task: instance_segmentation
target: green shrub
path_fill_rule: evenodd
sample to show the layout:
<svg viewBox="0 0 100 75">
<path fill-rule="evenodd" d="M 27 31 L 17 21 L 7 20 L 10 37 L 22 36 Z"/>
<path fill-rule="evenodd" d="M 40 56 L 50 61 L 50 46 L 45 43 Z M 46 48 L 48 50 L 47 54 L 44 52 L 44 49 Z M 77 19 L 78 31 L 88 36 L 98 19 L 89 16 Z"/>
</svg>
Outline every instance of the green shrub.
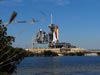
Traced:
<svg viewBox="0 0 100 75">
<path fill-rule="evenodd" d="M 58 54 L 49 50 L 48 51 L 44 51 L 42 54 L 45 56 L 58 56 Z"/>
<path fill-rule="evenodd" d="M 84 56 L 84 53 L 80 52 L 74 52 L 76 53 L 70 52 L 72 53 L 63 53 L 64 56 Z"/>
</svg>

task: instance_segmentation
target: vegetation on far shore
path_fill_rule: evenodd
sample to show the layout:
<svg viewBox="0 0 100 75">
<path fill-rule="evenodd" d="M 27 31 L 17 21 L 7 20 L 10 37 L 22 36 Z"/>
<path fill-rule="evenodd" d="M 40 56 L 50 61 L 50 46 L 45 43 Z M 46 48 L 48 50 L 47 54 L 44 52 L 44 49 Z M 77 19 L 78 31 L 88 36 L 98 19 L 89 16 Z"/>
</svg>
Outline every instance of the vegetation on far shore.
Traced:
<svg viewBox="0 0 100 75">
<path fill-rule="evenodd" d="M 82 52 L 74 52 L 70 53 L 61 53 L 65 56 L 84 56 L 84 53 Z"/>
</svg>

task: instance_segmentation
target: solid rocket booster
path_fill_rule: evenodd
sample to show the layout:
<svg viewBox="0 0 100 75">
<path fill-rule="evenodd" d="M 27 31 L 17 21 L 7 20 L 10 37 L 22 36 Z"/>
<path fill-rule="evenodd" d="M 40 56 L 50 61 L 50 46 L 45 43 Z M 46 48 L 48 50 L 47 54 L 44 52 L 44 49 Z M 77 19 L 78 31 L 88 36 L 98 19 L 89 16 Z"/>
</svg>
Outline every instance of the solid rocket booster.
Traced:
<svg viewBox="0 0 100 75">
<path fill-rule="evenodd" d="M 58 26 L 55 26 L 55 34 L 57 41 L 58 39 Z"/>
</svg>

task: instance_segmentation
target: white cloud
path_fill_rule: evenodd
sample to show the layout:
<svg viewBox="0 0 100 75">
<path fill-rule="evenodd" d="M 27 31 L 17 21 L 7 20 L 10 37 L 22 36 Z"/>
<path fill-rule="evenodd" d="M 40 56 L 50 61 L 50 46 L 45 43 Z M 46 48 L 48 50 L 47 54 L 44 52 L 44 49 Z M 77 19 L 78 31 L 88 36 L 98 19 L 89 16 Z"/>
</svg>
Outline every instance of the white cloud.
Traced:
<svg viewBox="0 0 100 75">
<path fill-rule="evenodd" d="M 70 0 L 33 0 L 31 1 L 35 2 L 39 3 L 37 2 L 48 3 L 54 3 L 52 4 L 60 5 L 61 6 L 70 4 Z"/>
<path fill-rule="evenodd" d="M 23 0 L 0 0 L 1 1 L 0 4 L 2 6 L 7 6 L 7 7 L 11 6 L 15 6 L 20 5 L 22 4 Z"/>
<path fill-rule="evenodd" d="M 63 6 L 61 5 L 66 5 L 70 4 L 70 1 L 68 0 L 56 0 L 56 2 L 57 4 Z"/>
<path fill-rule="evenodd" d="M 62 6 L 70 4 L 70 0 L 29 0 L 35 3 L 49 3 L 57 5 Z M 22 5 L 25 0 L 0 0 L 0 5 L 7 6 L 17 6 Z"/>
<path fill-rule="evenodd" d="M 22 3 L 24 1 L 22 0 L 11 0 L 18 3 Z"/>
</svg>

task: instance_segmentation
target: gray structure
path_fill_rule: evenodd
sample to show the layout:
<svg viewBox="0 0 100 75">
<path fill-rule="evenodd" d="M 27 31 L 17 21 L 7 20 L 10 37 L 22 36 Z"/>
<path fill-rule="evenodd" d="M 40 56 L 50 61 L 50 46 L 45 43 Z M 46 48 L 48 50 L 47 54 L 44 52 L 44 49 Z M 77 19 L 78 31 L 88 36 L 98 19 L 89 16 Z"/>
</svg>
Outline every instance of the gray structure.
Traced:
<svg viewBox="0 0 100 75">
<path fill-rule="evenodd" d="M 36 39 L 35 39 L 37 43 L 41 44 L 48 43 L 48 34 L 41 29 L 39 29 L 39 31 L 36 35 Z"/>
<path fill-rule="evenodd" d="M 74 46 L 69 43 L 61 42 L 57 42 L 59 43 L 56 43 L 50 47 L 54 48 L 76 48 L 76 46 Z"/>
</svg>

